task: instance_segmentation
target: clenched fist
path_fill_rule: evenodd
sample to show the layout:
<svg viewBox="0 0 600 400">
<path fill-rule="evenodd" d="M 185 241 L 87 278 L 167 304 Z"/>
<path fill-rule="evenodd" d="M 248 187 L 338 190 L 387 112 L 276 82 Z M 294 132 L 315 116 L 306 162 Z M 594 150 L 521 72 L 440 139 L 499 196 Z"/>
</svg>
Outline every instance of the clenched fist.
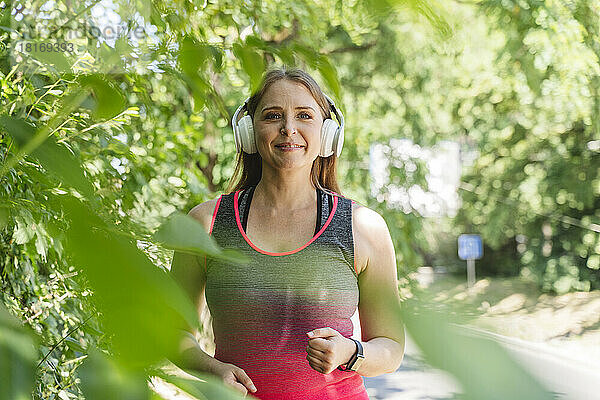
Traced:
<svg viewBox="0 0 600 400">
<path fill-rule="evenodd" d="M 307 356 L 306 358 L 313 369 L 324 374 L 329 374 L 341 364 L 346 364 L 354 354 L 356 349 L 356 344 L 350 339 L 345 337 L 333 328 L 326 327 L 313 330 L 307 333 L 309 340 L 307 348 Z"/>
</svg>

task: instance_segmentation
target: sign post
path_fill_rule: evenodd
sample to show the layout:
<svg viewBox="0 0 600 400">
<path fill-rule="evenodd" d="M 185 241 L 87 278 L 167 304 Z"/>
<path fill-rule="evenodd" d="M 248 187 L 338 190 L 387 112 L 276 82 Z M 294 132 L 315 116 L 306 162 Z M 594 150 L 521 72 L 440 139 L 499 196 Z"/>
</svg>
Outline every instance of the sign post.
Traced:
<svg viewBox="0 0 600 400">
<path fill-rule="evenodd" d="M 460 259 L 467 261 L 467 281 L 468 287 L 472 287 L 475 283 L 476 279 L 475 272 L 475 260 L 483 257 L 483 244 L 480 236 L 475 234 L 461 234 L 458 239 L 458 255 Z"/>
</svg>

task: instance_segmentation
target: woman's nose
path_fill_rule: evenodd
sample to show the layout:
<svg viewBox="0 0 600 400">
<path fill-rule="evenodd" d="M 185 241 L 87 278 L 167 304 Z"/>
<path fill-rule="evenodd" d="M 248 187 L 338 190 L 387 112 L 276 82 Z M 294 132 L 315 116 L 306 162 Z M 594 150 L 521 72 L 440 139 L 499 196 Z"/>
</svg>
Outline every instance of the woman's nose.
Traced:
<svg viewBox="0 0 600 400">
<path fill-rule="evenodd" d="M 296 128 L 288 128 L 284 126 L 284 127 L 281 128 L 280 132 L 285 135 L 290 135 L 295 134 L 298 132 L 294 129 Z"/>
<path fill-rule="evenodd" d="M 297 133 L 297 131 L 294 125 L 294 121 L 289 118 L 284 118 L 283 121 L 282 125 L 280 129 L 280 132 L 284 134 L 288 134 L 288 135 Z"/>
</svg>

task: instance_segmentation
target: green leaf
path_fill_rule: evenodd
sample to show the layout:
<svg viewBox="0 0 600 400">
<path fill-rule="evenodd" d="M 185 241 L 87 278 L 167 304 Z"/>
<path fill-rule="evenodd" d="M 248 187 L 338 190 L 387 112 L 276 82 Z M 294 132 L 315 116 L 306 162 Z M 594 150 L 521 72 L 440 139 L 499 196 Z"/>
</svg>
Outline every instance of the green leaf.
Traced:
<svg viewBox="0 0 600 400">
<path fill-rule="evenodd" d="M 340 84 L 335 67 L 331 63 L 327 57 L 321 56 L 318 63 L 318 70 L 328 86 L 332 90 L 334 95 L 337 99 L 341 98 L 340 88 Z"/>
<path fill-rule="evenodd" d="M 199 43 L 194 39 L 186 35 L 180 43 L 179 57 L 178 58 L 180 66 L 183 72 L 190 77 L 196 76 L 198 70 L 202 70 L 210 59 L 212 59 L 215 53 L 213 47 L 209 45 Z"/>
<path fill-rule="evenodd" d="M 294 55 L 293 51 L 289 48 L 285 47 L 281 48 L 278 48 L 274 49 L 274 53 L 278 55 L 281 59 L 284 64 L 289 65 L 294 65 L 295 62 Z"/>
<path fill-rule="evenodd" d="M 245 38 L 245 44 L 247 47 L 264 50 L 268 47 L 264 41 L 258 37 L 254 35 L 250 35 Z"/>
<path fill-rule="evenodd" d="M 28 242 L 34 237 L 35 233 L 30 227 L 31 224 L 27 223 L 21 217 L 15 217 L 16 225 L 15 230 L 13 236 L 15 243 L 20 245 Z"/>
<path fill-rule="evenodd" d="M 165 222 L 159 227 L 152 238 L 161 245 L 169 249 L 192 254 L 201 255 L 205 255 L 231 262 L 240 263 L 245 263 L 249 261 L 247 258 L 238 252 L 230 250 L 222 250 L 210 236 L 206 232 L 203 226 L 191 216 L 176 212 L 169 216 Z"/>
<path fill-rule="evenodd" d="M 5 204 L 0 204 L 0 229 L 2 229 L 7 226 L 9 219 L 10 215 L 10 211 L 9 207 Z M 4 203 L 7 199 L 3 199 L 0 203 Z"/>
<path fill-rule="evenodd" d="M 81 353 L 85 353 L 86 349 L 83 347 L 79 341 L 71 337 L 67 337 L 64 342 L 69 348 L 73 350 Z"/>
<path fill-rule="evenodd" d="M 150 19 L 153 7 L 152 8 L 152 3 L 150 3 L 146 1 L 140 0 L 136 0 L 135 3 L 135 8 L 146 21 Z"/>
<path fill-rule="evenodd" d="M 222 72 L 223 70 L 224 62 L 223 64 L 224 56 L 224 52 L 220 49 L 216 47 L 212 46 L 210 46 L 210 50 L 211 50 L 214 61 L 215 70 L 218 72 Z"/>
<path fill-rule="evenodd" d="M 3 304 L 0 305 L 0 400 L 30 400 L 34 385 L 35 372 L 37 355 L 37 340 L 32 331 L 25 327 L 7 311 Z"/>
<path fill-rule="evenodd" d="M 236 42 L 233 46 L 234 55 L 240 60 L 242 67 L 250 79 L 251 91 L 255 92 L 260 84 L 265 68 L 264 61 L 262 55 L 257 52 L 255 48 L 247 45 L 243 46 Z"/>
<path fill-rule="evenodd" d="M 93 326 L 92 326 L 89 322 L 82 325 L 82 330 L 87 333 L 94 336 L 98 337 L 102 337 L 104 334 L 104 332 L 100 331 Z"/>
<path fill-rule="evenodd" d="M 166 373 L 160 371 L 156 374 L 163 380 L 176 386 L 191 395 L 200 400 L 220 399 L 225 400 L 236 400 L 246 398 L 242 394 L 225 385 L 214 376 L 208 374 L 204 374 L 189 370 L 185 370 L 186 373 L 192 375 L 190 378 Z"/>
<path fill-rule="evenodd" d="M 302 57 L 305 62 L 313 69 L 317 69 L 321 59 L 321 55 L 313 49 L 300 43 L 296 42 L 289 46 L 293 53 L 298 55 Z"/>
<path fill-rule="evenodd" d="M 37 253 L 41 258 L 44 263 L 46 260 L 48 246 L 48 242 L 49 238 L 48 238 L 43 225 L 38 223 L 35 230 L 36 236 L 35 245 Z"/>
<path fill-rule="evenodd" d="M 364 0 L 366 4 L 366 8 L 372 16 L 380 18 L 385 18 L 392 13 L 402 13 L 407 8 L 415 14 L 425 17 L 437 31 L 440 35 L 447 36 L 452 33 L 452 29 L 448 23 L 442 15 L 442 5 L 436 0 Z"/>
<path fill-rule="evenodd" d="M 205 105 L 207 97 L 213 90 L 211 83 L 204 77 L 204 69 L 206 69 L 208 61 L 214 57 L 215 53 L 215 49 L 210 45 L 199 43 L 193 38 L 186 36 L 180 43 L 180 49 L 178 57 L 179 64 L 185 79 L 192 91 L 192 95 L 194 100 L 194 110 L 199 113 Z M 218 62 L 222 62 L 221 58 Z"/>
<path fill-rule="evenodd" d="M 200 112 L 207 102 L 207 98 L 212 88 L 210 84 L 206 79 L 198 74 L 197 74 L 188 81 L 191 87 L 194 100 L 194 112 Z"/>
<path fill-rule="evenodd" d="M 106 138 L 108 142 L 107 150 L 112 151 L 114 154 L 119 155 L 131 155 L 131 153 L 129 149 L 129 146 L 119 140 L 116 139 L 107 135 L 106 134 Z"/>
<path fill-rule="evenodd" d="M 150 23 L 158 28 L 160 28 L 159 32 L 164 32 L 166 29 L 166 24 L 165 17 L 157 7 L 151 7 L 150 19 L 144 17 L 145 20 L 150 22 Z M 136 0 L 140 3 L 144 3 L 144 6 L 148 6 L 152 3 L 148 3 L 142 0 Z"/>
<path fill-rule="evenodd" d="M 122 368 L 119 364 L 112 360 L 96 349 L 92 349 L 78 370 L 81 381 L 81 388 L 87 400 L 103 400 L 107 399 L 124 400 L 147 400 L 150 396 L 150 391 L 147 385 L 145 375 L 140 373 L 135 373 Z"/>
<path fill-rule="evenodd" d="M 53 44 L 40 41 L 34 41 L 30 43 L 31 50 L 30 55 L 45 65 L 51 65 L 60 73 L 70 73 L 72 64 L 62 51 L 55 51 Z"/>
<path fill-rule="evenodd" d="M 82 75 L 78 77 L 77 86 L 90 90 L 90 96 L 85 104 L 92 111 L 94 118 L 101 119 L 109 119 L 119 114 L 126 106 L 125 97 L 120 89 L 110 81 L 110 79 L 100 74 L 91 74 L 87 75 Z"/>
<path fill-rule="evenodd" d="M 390 1 L 386 0 L 363 0 L 365 4 L 365 9 L 368 10 L 370 15 L 380 18 L 383 18 L 389 15 L 393 12 L 393 8 Z"/>
</svg>

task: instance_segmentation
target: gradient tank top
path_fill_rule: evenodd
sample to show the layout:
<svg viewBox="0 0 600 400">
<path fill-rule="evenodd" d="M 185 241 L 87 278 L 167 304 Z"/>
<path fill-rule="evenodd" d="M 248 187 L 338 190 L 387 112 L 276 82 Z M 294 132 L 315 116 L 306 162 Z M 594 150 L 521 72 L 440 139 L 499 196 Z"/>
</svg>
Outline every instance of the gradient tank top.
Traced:
<svg viewBox="0 0 600 400">
<path fill-rule="evenodd" d="M 352 316 L 357 308 L 359 298 L 358 283 L 354 260 L 352 228 L 352 201 L 337 194 L 317 190 L 320 213 L 317 218 L 316 232 L 310 241 L 297 249 L 281 253 L 268 252 L 256 247 L 245 234 L 246 223 L 250 188 L 221 196 L 218 200 L 213 217 L 211 235 L 221 247 L 236 249 L 249 258 L 250 263 L 238 265 L 207 258 L 206 301 L 212 316 L 215 341 L 215 358 L 223 362 L 231 363 L 245 370 L 256 386 L 257 392 L 247 394 L 265 400 L 369 400 L 361 375 L 355 372 L 335 370 L 329 374 L 323 374 L 311 368 L 306 358 L 308 342 L 307 332 L 316 328 L 331 327 L 346 337 L 352 336 L 353 330 Z"/>
</svg>

